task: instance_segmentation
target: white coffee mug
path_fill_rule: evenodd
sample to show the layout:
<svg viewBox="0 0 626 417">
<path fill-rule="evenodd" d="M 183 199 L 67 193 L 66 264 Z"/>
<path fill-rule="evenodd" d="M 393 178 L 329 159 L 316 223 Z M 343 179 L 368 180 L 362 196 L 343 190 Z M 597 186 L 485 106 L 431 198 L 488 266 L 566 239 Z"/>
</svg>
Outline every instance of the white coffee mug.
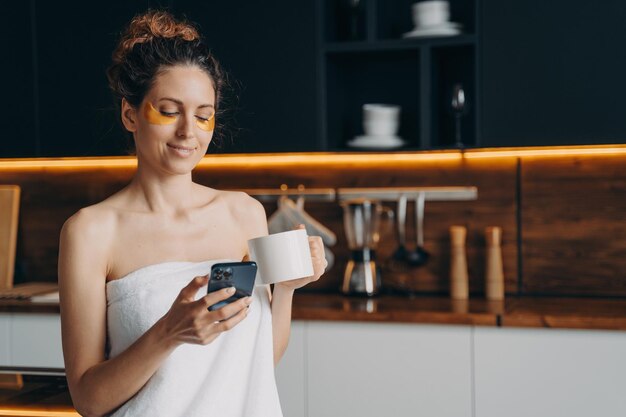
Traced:
<svg viewBox="0 0 626 417">
<path fill-rule="evenodd" d="M 248 245 L 250 260 L 256 262 L 258 266 L 256 280 L 256 285 L 271 284 L 306 277 L 314 274 L 308 237 L 304 229 L 278 233 L 249 240 Z"/>
</svg>

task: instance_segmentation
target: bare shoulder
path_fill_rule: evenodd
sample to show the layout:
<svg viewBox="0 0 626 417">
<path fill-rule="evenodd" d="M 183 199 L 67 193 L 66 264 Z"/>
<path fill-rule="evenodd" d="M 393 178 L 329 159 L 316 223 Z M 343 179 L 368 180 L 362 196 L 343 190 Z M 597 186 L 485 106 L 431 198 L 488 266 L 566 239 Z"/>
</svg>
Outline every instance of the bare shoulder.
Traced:
<svg viewBox="0 0 626 417">
<path fill-rule="evenodd" d="M 267 234 L 267 226 L 266 213 L 262 204 L 257 200 L 244 192 L 236 191 L 220 191 L 220 197 L 224 199 L 233 218 L 242 227 L 248 238 L 258 237 Z"/>
<path fill-rule="evenodd" d="M 106 205 L 99 204 L 80 209 L 65 222 L 62 228 L 60 238 L 60 265 L 66 258 L 83 257 L 87 257 L 95 268 L 102 267 L 104 272 L 106 272 L 107 264 L 107 255 L 111 247 L 111 243 L 115 234 L 117 219 L 117 215 L 115 211 Z"/>
<path fill-rule="evenodd" d="M 64 224 L 62 230 L 62 236 L 69 237 L 76 237 L 82 239 L 90 239 L 102 240 L 107 233 L 112 233 L 112 227 L 115 225 L 116 217 L 115 211 L 99 204 L 87 207 L 81 209 L 69 218 Z"/>
<path fill-rule="evenodd" d="M 62 231 L 62 235 L 71 236 L 76 236 L 85 239 L 94 238 L 104 243 L 106 237 L 115 236 L 115 228 L 120 218 L 120 207 L 124 207 L 128 205 L 127 198 L 128 190 L 124 188 L 100 202 L 83 208 L 70 217 L 63 226 Z"/>
</svg>

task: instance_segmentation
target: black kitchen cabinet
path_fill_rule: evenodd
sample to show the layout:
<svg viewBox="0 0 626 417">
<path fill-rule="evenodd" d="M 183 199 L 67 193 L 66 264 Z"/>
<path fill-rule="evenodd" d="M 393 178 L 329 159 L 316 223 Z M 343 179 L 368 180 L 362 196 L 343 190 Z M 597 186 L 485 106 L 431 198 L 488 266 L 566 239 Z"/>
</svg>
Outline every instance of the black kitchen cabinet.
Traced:
<svg viewBox="0 0 626 417">
<path fill-rule="evenodd" d="M 482 55 L 483 96 L 482 107 L 482 146 L 510 146 L 626 143 L 626 106 L 623 100 L 626 95 L 626 84 L 624 80 L 626 72 L 626 4 L 623 0 L 605 0 L 599 3 L 567 0 L 542 1 L 538 0 L 518 1 L 484 0 Z"/>
<path fill-rule="evenodd" d="M 0 157 L 41 157 L 126 155 L 128 147 L 107 83 L 105 71 L 111 60 L 111 54 L 121 30 L 134 14 L 150 7 L 149 1 L 126 2 L 121 0 L 114 0 L 99 4 L 72 1 L 53 3 L 44 1 L 10 2 L 3 6 L 2 21 L 2 33 L 5 40 L 3 52 L 6 64 L 1 67 L 7 93 L 0 119 L 4 128 Z"/>
<path fill-rule="evenodd" d="M 261 2 L 242 0 L 203 2 L 192 0 L 174 0 L 174 11 L 198 23 L 207 43 L 230 75 L 232 88 L 224 107 L 226 111 L 225 129 L 221 148 L 213 148 L 213 152 L 266 152 L 311 151 L 320 149 L 318 142 L 318 128 L 316 124 L 317 98 L 316 89 L 315 0 Z"/>
<path fill-rule="evenodd" d="M 261 2 L 244 1 L 200 2 L 193 0 L 142 0 L 131 2 L 116 0 L 88 4 L 76 0 L 59 3 L 36 0 L 6 2 L 0 15 L 0 28 L 4 41 L 2 73 L 7 100 L 2 100 L 0 157 L 41 157 L 127 155 L 127 142 L 106 82 L 105 71 L 120 31 L 133 15 L 150 7 L 166 7 L 198 23 L 208 43 L 231 76 L 232 89 L 225 106 L 223 144 L 211 152 L 345 151 L 347 141 L 362 133 L 362 103 L 383 102 L 399 104 L 402 109 L 399 135 L 410 143 L 403 150 L 454 148 L 454 115 L 450 110 L 451 90 L 455 83 L 463 84 L 469 106 L 462 118 L 462 139 L 467 147 L 626 143 L 626 120 L 622 97 L 626 96 L 626 54 L 623 46 L 626 35 L 626 1 L 606 0 L 601 5 L 580 1 L 542 1 L 451 0 L 451 20 L 464 24 L 463 35 L 443 38 L 402 39 L 402 35 L 412 29 L 411 6 L 416 0 L 316 0 Z"/>
<path fill-rule="evenodd" d="M 212 152 L 260 152 L 309 151 L 318 149 L 318 128 L 315 115 L 317 109 L 316 92 L 314 0 L 298 2 L 282 1 L 267 4 L 240 0 L 227 2 L 167 1 L 146 0 L 133 2 L 114 0 L 90 4 L 76 1 L 53 3 L 42 1 L 10 2 L 2 16 L 3 39 L 11 39 L 3 51 L 8 63 L 2 70 L 11 100 L 4 100 L 1 120 L 4 127 L 0 157 L 50 157 L 73 156 L 124 155 L 128 153 L 128 143 L 107 85 L 105 71 L 111 60 L 111 54 L 121 31 L 134 15 L 151 7 L 165 7 L 199 24 L 208 44 L 229 72 L 232 89 L 227 97 L 222 146 L 213 148 Z"/>
<path fill-rule="evenodd" d="M 380 0 L 363 0 L 359 2 L 325 0 L 319 3 L 320 38 L 319 63 L 321 94 L 319 112 L 323 149 L 335 151 L 347 150 L 347 142 L 358 135 L 362 135 L 362 105 L 368 103 L 384 103 L 402 106 L 399 135 L 407 143 L 404 149 L 431 149 L 455 147 L 455 116 L 451 106 L 453 86 L 460 84 L 465 91 L 466 105 L 461 118 L 461 137 L 464 146 L 472 147 L 479 144 L 478 118 L 480 110 L 479 105 L 478 53 L 479 1 L 450 0 L 451 21 L 463 24 L 462 34 L 446 37 L 403 38 L 403 34 L 413 29 L 411 14 L 412 0 L 399 0 L 391 2 Z"/>
<path fill-rule="evenodd" d="M 43 1 L 34 2 L 35 8 L 37 74 L 39 118 L 40 156 L 51 157 L 72 156 L 122 155 L 126 153 L 127 144 L 119 122 L 119 115 L 115 108 L 107 83 L 105 72 L 111 61 L 111 55 L 120 31 L 134 14 L 149 7 L 147 2 L 130 2 L 115 0 L 94 4 L 74 1 L 62 4 Z"/>
<path fill-rule="evenodd" d="M 0 16 L 0 34 L 3 41 L 2 60 L 3 97 L 1 101 L 0 122 L 2 129 L 0 133 L 0 157 L 33 157 L 37 155 L 38 144 L 36 139 L 37 135 L 36 117 L 35 86 L 33 82 L 33 61 L 32 46 L 33 42 L 30 10 L 28 2 L 13 2 L 3 6 Z"/>
</svg>

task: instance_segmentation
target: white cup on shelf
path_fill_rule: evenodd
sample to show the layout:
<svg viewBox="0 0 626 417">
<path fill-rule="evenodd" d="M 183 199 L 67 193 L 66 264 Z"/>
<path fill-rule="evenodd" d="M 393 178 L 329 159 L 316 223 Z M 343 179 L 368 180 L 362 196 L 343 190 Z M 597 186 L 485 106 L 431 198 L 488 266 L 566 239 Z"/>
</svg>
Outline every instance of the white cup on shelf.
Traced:
<svg viewBox="0 0 626 417">
<path fill-rule="evenodd" d="M 399 126 L 400 106 L 387 104 L 371 103 L 363 104 L 363 127 L 365 135 L 370 136 L 393 136 L 397 133 Z"/>
<path fill-rule="evenodd" d="M 450 16 L 450 11 L 449 2 L 445 0 L 427 0 L 416 3 L 412 5 L 412 14 L 413 22 L 416 28 L 426 28 L 439 26 L 449 22 Z"/>
</svg>

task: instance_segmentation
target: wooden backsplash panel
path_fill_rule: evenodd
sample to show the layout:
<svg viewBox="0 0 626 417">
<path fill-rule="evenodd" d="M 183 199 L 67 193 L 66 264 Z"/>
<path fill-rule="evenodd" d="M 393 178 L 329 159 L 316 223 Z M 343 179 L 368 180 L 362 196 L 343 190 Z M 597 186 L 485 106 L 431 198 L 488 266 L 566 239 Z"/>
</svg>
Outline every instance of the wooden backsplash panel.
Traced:
<svg viewBox="0 0 626 417">
<path fill-rule="evenodd" d="M 483 231 L 485 227 L 495 225 L 504 227 L 503 254 L 507 292 L 514 293 L 517 289 L 516 176 L 517 162 L 515 158 L 491 160 L 443 160 L 381 164 L 375 169 L 356 164 L 307 164 L 259 169 L 248 167 L 203 166 L 194 173 L 194 179 L 199 183 L 218 188 L 229 189 L 278 187 L 283 182 L 294 188 L 299 184 L 312 187 L 477 186 L 479 198 L 475 202 L 434 202 L 426 204 L 425 223 L 425 247 L 433 255 L 425 267 L 393 272 L 382 271 L 387 283 L 409 288 L 414 291 L 447 293 L 449 252 L 448 226 L 461 223 L 469 228 L 467 248 L 471 290 L 476 293 L 482 293 L 484 282 L 484 244 Z M 24 171 L 2 171 L 2 183 L 19 185 L 23 188 L 18 243 L 16 282 L 56 281 L 59 232 L 65 220 L 80 208 L 100 201 L 121 188 L 131 180 L 134 169 L 94 169 L 86 170 L 35 169 Z M 337 233 L 339 243 L 331 249 L 335 255 L 335 267 L 310 289 L 336 291 L 340 285 L 343 268 L 350 255 L 345 242 L 342 220 L 342 210 L 337 203 L 307 202 L 305 206 L 308 212 Z M 382 222 L 379 258 L 383 266 L 396 247 L 393 221 Z M 409 206 L 408 240 L 415 241 L 413 205 Z M 266 210 L 269 216 L 276 207 L 266 203 Z"/>
<path fill-rule="evenodd" d="M 3 184 L 19 184 L 22 188 L 18 234 L 15 282 L 47 281 L 56 282 L 57 276 L 58 241 L 61 228 L 66 219 L 81 208 L 102 200 L 124 186 L 131 179 L 134 169 L 118 169 L 114 170 L 98 169 L 83 171 L 51 169 L 35 169 L 24 171 L 3 171 L 1 175 Z"/>
<path fill-rule="evenodd" d="M 626 212 L 626 162 L 623 156 L 585 156 L 585 157 L 526 159 L 522 162 L 521 176 L 522 198 L 522 220 L 523 292 L 531 294 L 621 296 L 626 295 Z"/>
<path fill-rule="evenodd" d="M 198 182 L 218 188 L 253 188 L 278 187 L 282 182 L 293 188 L 301 183 L 308 187 L 392 187 L 415 186 L 478 186 L 478 201 L 464 202 L 432 202 L 425 205 L 425 247 L 432 255 L 428 265 L 418 268 L 383 268 L 383 280 L 397 288 L 407 288 L 413 291 L 448 293 L 449 249 L 448 226 L 461 223 L 469 228 L 467 248 L 471 292 L 482 293 L 484 284 L 484 228 L 488 226 L 500 226 L 504 229 L 503 254 L 507 292 L 517 292 L 516 170 L 518 161 L 514 158 L 492 160 L 421 161 L 417 163 L 398 163 L 367 169 L 357 166 L 321 166 L 304 164 L 295 169 L 267 169 L 262 172 L 237 169 L 216 171 L 209 169 L 198 170 L 195 177 Z M 338 244 L 331 249 L 336 256 L 335 265 L 321 280 L 309 288 L 334 291 L 339 287 L 344 267 L 350 255 L 345 242 L 341 209 L 337 203 L 306 203 L 306 210 L 338 234 Z M 378 258 L 384 267 L 397 245 L 392 221 L 383 221 Z M 410 243 L 415 241 L 413 203 L 407 215 L 409 221 L 406 235 Z M 266 203 L 266 210 L 270 216 L 275 207 Z"/>
</svg>

